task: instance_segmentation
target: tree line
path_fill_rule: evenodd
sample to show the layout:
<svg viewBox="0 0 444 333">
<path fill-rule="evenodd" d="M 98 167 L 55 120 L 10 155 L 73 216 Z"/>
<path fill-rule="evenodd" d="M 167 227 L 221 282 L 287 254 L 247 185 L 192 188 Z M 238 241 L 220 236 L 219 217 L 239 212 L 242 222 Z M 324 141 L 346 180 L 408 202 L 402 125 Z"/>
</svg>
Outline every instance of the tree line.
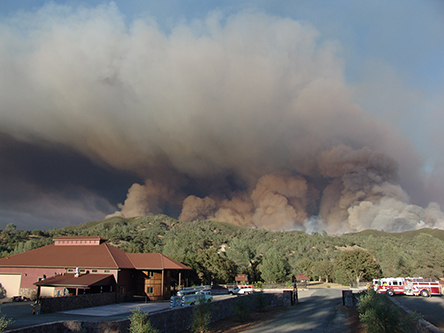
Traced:
<svg viewBox="0 0 444 333">
<path fill-rule="evenodd" d="M 444 276 L 444 231 L 440 230 L 423 229 L 418 231 L 394 234 L 369 230 L 359 233 L 330 236 L 326 232 L 309 234 L 301 231 L 272 231 L 259 228 L 250 228 L 212 221 L 181 222 L 164 215 L 157 215 L 125 219 L 118 217 L 58 229 L 25 231 L 17 230 L 13 224 L 9 224 L 1 232 L 0 254 L 4 257 L 53 243 L 53 238 L 64 236 L 100 236 L 107 239 L 109 243 L 127 252 L 157 252 L 162 253 L 194 269 L 195 274 L 190 277 L 194 283 L 231 283 L 237 274 L 247 274 L 251 282 L 263 281 L 272 283 L 291 281 L 292 277 L 301 273 L 313 280 L 348 284 L 354 281 L 368 281 L 378 277 L 419 276 L 437 279 Z"/>
</svg>

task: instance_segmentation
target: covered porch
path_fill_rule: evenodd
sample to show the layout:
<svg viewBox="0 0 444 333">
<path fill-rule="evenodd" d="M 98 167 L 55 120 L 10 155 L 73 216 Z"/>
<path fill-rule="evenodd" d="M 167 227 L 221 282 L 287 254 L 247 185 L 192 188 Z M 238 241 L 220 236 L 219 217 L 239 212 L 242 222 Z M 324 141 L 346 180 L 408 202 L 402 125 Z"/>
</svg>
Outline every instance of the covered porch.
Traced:
<svg viewBox="0 0 444 333">
<path fill-rule="evenodd" d="M 111 292 L 116 291 L 116 282 L 113 274 L 79 274 L 81 275 L 65 273 L 46 278 L 34 283 L 38 288 L 37 297 L 44 296 L 50 296 L 48 295 L 41 295 L 42 288 L 54 288 L 51 290 L 56 290 L 66 289 L 69 295 L 90 294 L 94 293 Z"/>
</svg>

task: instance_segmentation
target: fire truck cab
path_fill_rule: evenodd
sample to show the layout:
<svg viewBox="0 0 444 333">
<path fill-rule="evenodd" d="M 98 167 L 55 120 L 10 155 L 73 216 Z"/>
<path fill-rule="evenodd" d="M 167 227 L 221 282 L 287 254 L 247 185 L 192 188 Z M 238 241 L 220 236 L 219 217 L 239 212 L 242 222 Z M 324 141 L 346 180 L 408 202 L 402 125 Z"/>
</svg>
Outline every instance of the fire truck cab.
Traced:
<svg viewBox="0 0 444 333">
<path fill-rule="evenodd" d="M 373 280 L 373 284 L 372 286 L 375 291 L 379 293 L 385 293 L 389 296 L 393 296 L 397 294 L 404 294 L 404 286 L 405 278 L 399 277 L 395 278 L 387 278 L 375 279 Z"/>
</svg>

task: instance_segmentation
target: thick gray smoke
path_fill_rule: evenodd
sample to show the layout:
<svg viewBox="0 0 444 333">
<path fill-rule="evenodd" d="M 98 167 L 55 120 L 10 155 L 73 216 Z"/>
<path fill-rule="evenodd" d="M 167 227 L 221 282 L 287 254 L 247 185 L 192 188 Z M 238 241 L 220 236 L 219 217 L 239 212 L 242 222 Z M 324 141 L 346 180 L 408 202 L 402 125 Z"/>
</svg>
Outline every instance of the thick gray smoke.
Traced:
<svg viewBox="0 0 444 333">
<path fill-rule="evenodd" d="M 344 64 L 339 54 L 340 46 L 331 41 L 321 41 L 315 28 L 307 24 L 254 12 L 244 12 L 224 18 L 217 12 L 200 21 L 178 24 L 167 35 L 151 20 L 136 20 L 128 26 L 115 6 L 111 4 L 87 10 L 50 5 L 31 15 L 23 14 L 0 24 L 0 97 L 2 104 L 1 131 L 25 142 L 37 138 L 68 146 L 97 163 L 136 173 L 147 181 L 130 187 L 126 200 L 115 214 L 128 217 L 161 213 L 172 207 L 181 210 L 179 220 L 214 219 L 242 225 L 278 229 L 325 230 L 336 233 L 372 228 L 390 231 L 401 231 L 425 226 L 444 228 L 444 218 L 438 204 L 432 203 L 425 209 L 410 203 L 408 192 L 419 198 L 424 195 L 419 170 L 421 163 L 411 144 L 392 126 L 370 116 L 353 101 L 353 87 L 348 86 L 344 78 Z"/>
</svg>

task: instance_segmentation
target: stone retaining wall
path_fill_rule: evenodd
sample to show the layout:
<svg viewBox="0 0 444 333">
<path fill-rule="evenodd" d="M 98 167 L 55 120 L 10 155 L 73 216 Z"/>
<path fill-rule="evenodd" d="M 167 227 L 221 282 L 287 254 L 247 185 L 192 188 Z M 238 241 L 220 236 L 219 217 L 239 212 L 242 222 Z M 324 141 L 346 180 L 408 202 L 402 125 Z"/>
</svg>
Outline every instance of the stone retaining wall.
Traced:
<svg viewBox="0 0 444 333">
<path fill-rule="evenodd" d="M 127 333 L 129 330 L 130 319 L 119 320 L 121 321 L 91 322 L 67 321 L 29 327 L 7 331 L 18 333 L 70 333 L 74 332 L 91 333 Z M 188 329 L 192 320 L 193 307 L 182 307 L 147 315 L 152 327 L 156 328 L 165 333 L 177 333 Z M 235 315 L 236 304 L 239 300 L 237 296 L 223 300 L 208 303 L 211 308 L 211 321 L 213 322 L 231 316 Z M 291 300 L 285 298 L 292 297 L 291 293 L 278 293 L 262 294 L 265 298 L 265 306 L 283 306 L 291 304 Z M 246 303 L 246 310 L 249 311 L 257 307 L 258 298 L 260 294 L 238 296 Z"/>
<path fill-rule="evenodd" d="M 112 304 L 116 303 L 116 292 L 107 292 L 105 293 L 92 294 L 88 294 L 73 296 L 56 297 L 46 298 L 41 298 L 40 301 L 41 305 L 40 310 L 40 314 L 71 310 L 96 306 Z"/>
</svg>

